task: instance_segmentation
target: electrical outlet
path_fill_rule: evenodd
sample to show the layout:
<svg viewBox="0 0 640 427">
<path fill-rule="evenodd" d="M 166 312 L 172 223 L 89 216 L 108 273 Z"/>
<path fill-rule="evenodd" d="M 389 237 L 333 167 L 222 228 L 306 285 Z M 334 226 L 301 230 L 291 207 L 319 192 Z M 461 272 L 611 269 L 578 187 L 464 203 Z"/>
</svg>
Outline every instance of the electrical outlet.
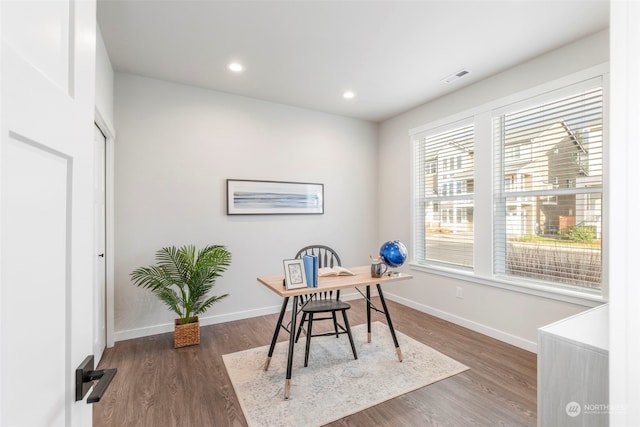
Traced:
<svg viewBox="0 0 640 427">
<path fill-rule="evenodd" d="M 462 292 L 462 288 L 458 286 L 457 288 L 456 286 L 456 297 L 461 299 L 462 297 L 463 299 Z"/>
</svg>

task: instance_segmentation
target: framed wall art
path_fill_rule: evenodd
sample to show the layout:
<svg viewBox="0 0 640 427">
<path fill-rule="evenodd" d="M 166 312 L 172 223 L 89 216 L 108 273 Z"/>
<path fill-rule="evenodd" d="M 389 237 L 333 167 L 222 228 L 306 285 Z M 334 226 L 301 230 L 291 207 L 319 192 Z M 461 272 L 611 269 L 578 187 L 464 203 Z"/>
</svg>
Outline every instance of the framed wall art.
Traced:
<svg viewBox="0 0 640 427">
<path fill-rule="evenodd" d="M 324 214 L 324 184 L 292 182 L 244 180 L 227 179 L 227 215 L 258 215 L 281 214 Z"/>
</svg>

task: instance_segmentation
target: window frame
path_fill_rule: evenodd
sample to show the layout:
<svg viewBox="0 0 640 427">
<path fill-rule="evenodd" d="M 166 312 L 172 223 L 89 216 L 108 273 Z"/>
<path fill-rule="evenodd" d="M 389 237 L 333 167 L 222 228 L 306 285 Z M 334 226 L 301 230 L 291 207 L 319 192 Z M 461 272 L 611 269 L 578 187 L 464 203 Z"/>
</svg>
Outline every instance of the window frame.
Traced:
<svg viewBox="0 0 640 427">
<path fill-rule="evenodd" d="M 468 187 L 461 185 L 462 193 L 457 193 L 457 185 L 452 181 L 448 180 L 442 183 L 438 183 L 439 196 L 433 200 L 433 213 L 437 213 L 439 219 L 442 225 L 446 226 L 455 227 L 463 224 L 457 222 L 456 214 L 459 207 L 443 207 L 439 205 L 443 202 L 454 202 L 464 199 L 476 200 L 472 194 L 467 193 Z M 474 125 L 474 120 L 470 116 L 447 123 L 443 126 L 428 129 L 426 136 L 424 131 L 415 133 L 411 137 L 411 154 L 415 153 L 416 138 L 423 138 L 445 133 Z M 438 162 L 441 169 L 437 172 L 444 174 L 448 177 L 455 173 L 458 164 L 462 165 L 462 156 L 457 154 L 444 158 Z M 426 253 L 425 258 L 426 265 L 416 261 L 417 248 L 416 243 L 424 248 L 426 239 L 422 239 L 421 243 L 416 242 L 415 233 L 412 232 L 412 246 L 411 263 L 425 267 L 433 265 L 445 267 L 453 264 L 432 260 L 426 260 Z M 417 214 L 415 209 L 417 194 L 420 189 L 416 183 L 416 169 L 418 169 L 416 159 L 412 157 L 412 206 L 411 210 L 412 224 L 412 231 L 416 228 L 415 222 Z M 460 265 L 458 268 L 462 271 L 470 271 L 473 267 Z M 426 232 L 424 224 L 421 229 L 424 236 Z M 422 171 L 426 174 L 426 163 Z M 425 219 L 424 212 L 420 217 Z"/>
<path fill-rule="evenodd" d="M 494 188 L 494 214 L 505 211 L 504 219 L 494 217 L 492 225 L 495 230 L 493 248 L 494 252 L 500 252 L 505 264 L 494 262 L 494 276 L 502 277 L 506 280 L 514 280 L 547 285 L 558 288 L 577 289 L 580 293 L 602 295 L 605 278 L 602 274 L 604 267 L 603 244 L 600 249 L 601 267 L 601 279 L 600 288 L 590 288 L 586 286 L 574 285 L 548 280 L 527 278 L 506 273 L 507 249 L 505 230 L 508 214 L 505 203 L 507 198 L 526 196 L 539 193 L 542 197 L 547 190 L 538 190 L 529 191 L 521 189 L 514 189 L 505 192 L 504 188 L 499 188 L 496 181 Z M 606 114 L 604 109 L 606 90 L 602 76 L 589 79 L 572 84 L 553 91 L 548 92 L 492 110 L 492 126 L 494 121 L 501 123 L 504 115 L 538 106 L 567 97 L 573 97 L 577 94 L 602 87 L 603 119 Z M 545 197 L 557 199 L 561 195 L 589 195 L 595 192 L 603 195 L 605 191 L 603 171 L 601 186 L 596 189 L 583 188 L 579 189 L 575 187 L 560 189 L 560 179 L 556 176 L 552 176 L 549 182 L 553 186 L 553 190 Z M 505 158 L 501 158 L 498 151 L 493 159 L 493 171 L 496 180 L 504 177 L 503 169 L 508 161 L 513 161 L 513 158 L 508 158 L 504 152 Z M 607 139 L 603 129 L 602 150 L 607 148 Z M 493 135 L 494 141 L 493 151 L 498 150 L 502 147 L 496 146 L 495 135 Z M 603 152 L 603 169 L 606 169 Z M 554 147 L 554 152 L 558 154 L 558 147 Z M 601 214 L 601 228 L 604 220 Z"/>
<path fill-rule="evenodd" d="M 408 265 L 410 269 L 450 278 L 508 290 L 592 307 L 607 301 L 609 290 L 608 282 L 609 274 L 608 246 L 609 236 L 608 212 L 609 200 L 608 181 L 609 161 L 609 118 L 608 97 L 610 92 L 608 62 L 566 76 L 489 102 L 409 130 L 409 139 L 411 146 L 412 168 L 411 248 L 410 259 Z M 512 108 L 514 104 L 523 104 L 527 102 L 539 102 L 541 96 L 550 92 L 555 92 L 551 97 L 563 96 L 561 91 L 574 92 L 577 85 L 583 83 L 588 86 L 593 79 L 600 79 L 603 90 L 603 142 L 602 231 L 603 236 L 601 249 L 602 269 L 602 282 L 600 291 L 521 279 L 517 277 L 504 277 L 493 273 L 493 240 L 494 220 L 493 216 L 494 160 L 491 117 L 500 110 Z M 416 234 L 415 189 L 416 174 L 413 147 L 415 135 L 426 132 L 433 133 L 442 132 L 460 125 L 463 120 L 470 120 L 474 122 L 474 141 L 476 155 L 474 175 L 474 268 L 470 269 L 434 263 L 417 263 L 414 252 L 418 238 Z M 486 227 L 477 227 L 475 224 L 491 224 L 488 233 L 480 230 Z M 484 151 L 483 158 L 478 158 Z"/>
</svg>

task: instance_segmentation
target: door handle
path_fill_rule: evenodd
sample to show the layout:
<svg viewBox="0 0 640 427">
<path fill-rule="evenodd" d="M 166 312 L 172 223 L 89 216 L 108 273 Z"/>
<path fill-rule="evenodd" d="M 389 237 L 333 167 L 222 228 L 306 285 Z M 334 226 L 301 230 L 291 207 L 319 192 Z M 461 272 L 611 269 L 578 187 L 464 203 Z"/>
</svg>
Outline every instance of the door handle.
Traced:
<svg viewBox="0 0 640 427">
<path fill-rule="evenodd" d="M 94 355 L 88 355 L 76 370 L 76 392 L 75 401 L 82 400 L 92 386 L 95 385 L 93 390 L 87 400 L 87 404 L 99 402 L 113 379 L 117 372 L 116 368 L 98 370 L 94 370 Z"/>
<path fill-rule="evenodd" d="M 105 254 L 103 253 L 99 254 L 98 257 L 100 257 L 104 258 Z"/>
</svg>

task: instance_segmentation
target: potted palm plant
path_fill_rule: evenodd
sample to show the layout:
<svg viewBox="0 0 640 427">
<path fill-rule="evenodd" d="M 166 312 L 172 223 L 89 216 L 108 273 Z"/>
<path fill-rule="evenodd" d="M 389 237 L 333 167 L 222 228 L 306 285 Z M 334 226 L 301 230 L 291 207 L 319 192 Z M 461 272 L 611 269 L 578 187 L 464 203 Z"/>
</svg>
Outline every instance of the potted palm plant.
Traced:
<svg viewBox="0 0 640 427">
<path fill-rule="evenodd" d="M 135 285 L 149 289 L 172 311 L 180 317 L 175 319 L 174 338 L 174 348 L 198 344 L 200 339 L 198 315 L 206 311 L 215 303 L 229 295 L 215 296 L 207 295 L 217 280 L 231 263 L 231 255 L 224 246 L 216 245 L 207 246 L 197 252 L 194 245 L 186 245 L 179 248 L 173 246 L 163 248 L 156 252 L 156 265 L 138 268 L 131 273 L 131 277 Z"/>
</svg>

